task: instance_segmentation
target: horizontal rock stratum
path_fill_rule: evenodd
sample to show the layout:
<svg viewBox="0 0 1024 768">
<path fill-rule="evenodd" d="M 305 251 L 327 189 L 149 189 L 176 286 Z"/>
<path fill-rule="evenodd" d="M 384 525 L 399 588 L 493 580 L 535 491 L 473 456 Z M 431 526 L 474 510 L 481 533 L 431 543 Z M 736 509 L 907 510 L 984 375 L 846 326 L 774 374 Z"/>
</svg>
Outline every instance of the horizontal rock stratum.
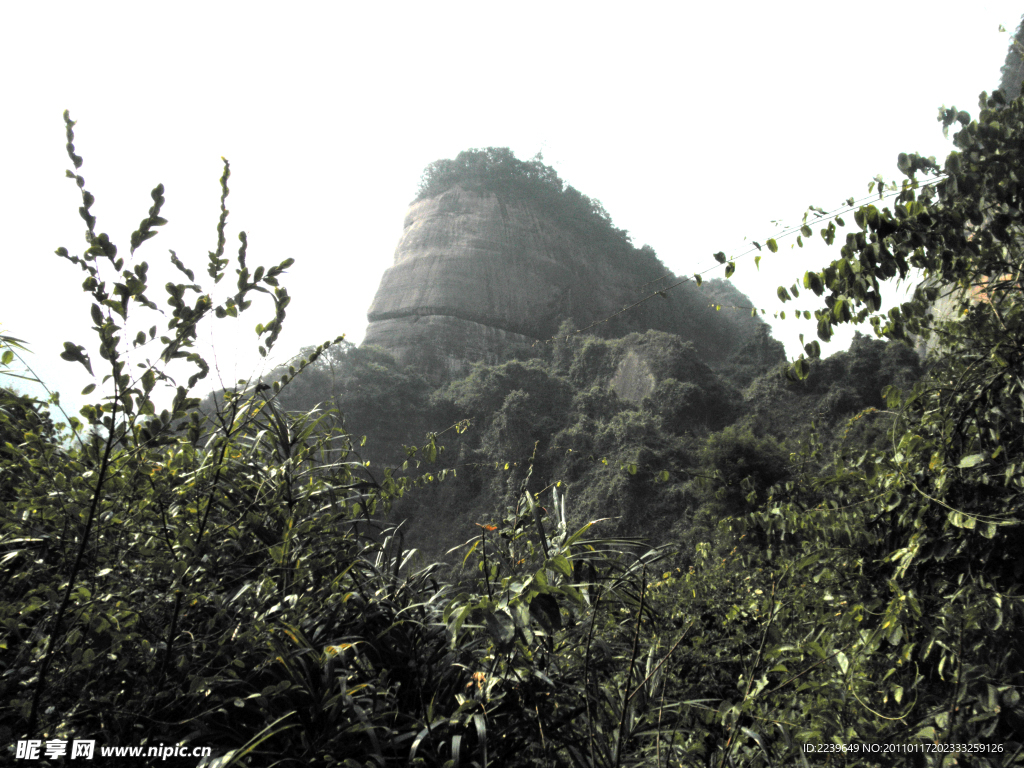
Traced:
<svg viewBox="0 0 1024 768">
<path fill-rule="evenodd" d="M 411 364 L 440 379 L 459 375 L 474 361 L 494 362 L 513 344 L 529 344 L 550 339 L 567 318 L 578 328 L 606 318 L 675 280 L 650 248 L 636 249 L 621 232 L 589 221 L 549 212 L 519 189 L 495 190 L 467 183 L 415 202 L 408 212 L 392 266 L 386 271 L 368 313 L 369 324 L 364 343 L 388 349 L 402 364 Z M 691 340 L 711 358 L 722 357 L 734 344 L 727 339 L 730 323 L 708 306 L 708 297 L 695 286 L 687 283 L 620 315 L 594 331 L 605 336 L 652 328 L 673 332 Z"/>
</svg>

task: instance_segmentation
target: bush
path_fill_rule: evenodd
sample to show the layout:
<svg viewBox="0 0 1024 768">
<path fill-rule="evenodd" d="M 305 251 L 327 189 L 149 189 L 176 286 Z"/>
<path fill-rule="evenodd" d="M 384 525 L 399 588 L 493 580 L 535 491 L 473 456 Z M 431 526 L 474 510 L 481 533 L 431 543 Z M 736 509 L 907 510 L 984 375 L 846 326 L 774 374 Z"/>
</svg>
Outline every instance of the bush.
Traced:
<svg viewBox="0 0 1024 768">
<path fill-rule="evenodd" d="M 564 498 L 555 497 L 550 514 L 528 493 L 521 493 L 514 508 L 472 542 L 465 561 L 476 555 L 474 575 L 457 595 L 437 580 L 439 565 L 416 569 L 401 532 L 373 520 L 413 483 L 370 478 L 331 414 L 288 413 L 281 406 L 282 392 L 331 348 L 325 344 L 271 384 L 240 385 L 223 392 L 207 422 L 189 392 L 209 368 L 190 347 L 205 317 L 233 315 L 249 309 L 251 293 L 271 284 L 276 314 L 261 331 L 273 345 L 288 300 L 275 279 L 288 265 L 248 272 L 244 243 L 238 257 L 239 291 L 220 307 L 196 283 L 168 285 L 173 311 L 159 358 L 131 377 L 119 324 L 136 318 L 136 305 L 154 308 L 147 294 L 145 261 L 128 270 L 105 235 L 95 235 L 84 180 L 74 173 L 82 190 L 90 247 L 82 257 L 61 253 L 87 272 L 102 357 L 109 366 L 112 392 L 71 419 L 72 446 L 62 447 L 50 422 L 23 398 L 4 389 L 0 398 L 5 444 L 0 460 L 5 486 L 0 523 L 0 579 L 6 599 L 0 607 L 0 693 L 12 714 L 0 731 L 9 745 L 15 738 L 96 739 L 99 746 L 215 745 L 214 765 L 444 765 L 468 756 L 478 764 L 521 766 L 570 760 L 588 735 L 592 754 L 628 754 L 649 720 L 618 717 L 631 706 L 630 691 L 650 688 L 630 667 L 620 695 L 603 698 L 621 677 L 627 636 L 610 632 L 591 663 L 595 630 L 638 603 L 643 616 L 647 571 L 657 553 L 631 564 L 616 552 L 621 543 L 589 540 L 567 528 Z M 174 359 L 193 365 L 188 385 L 176 387 L 171 408 L 157 415 L 152 393 Z M 499 440 L 531 398 L 515 390 L 504 397 L 507 419 L 494 427 Z M 159 187 L 149 217 L 131 238 L 137 247 L 161 220 Z M 93 370 L 86 348 L 68 342 L 64 357 Z M 210 256 L 214 281 L 224 274 L 222 214 L 220 248 Z M 5 335 L 3 365 L 18 341 Z M 77 168 L 71 122 L 68 118 L 69 153 Z M 174 264 L 192 281 L 192 272 L 175 257 Z M 432 439 L 419 455 L 436 456 Z M 198 294 L 191 305 L 183 300 L 187 288 Z M 541 375 L 526 365 L 515 372 Z"/>
</svg>

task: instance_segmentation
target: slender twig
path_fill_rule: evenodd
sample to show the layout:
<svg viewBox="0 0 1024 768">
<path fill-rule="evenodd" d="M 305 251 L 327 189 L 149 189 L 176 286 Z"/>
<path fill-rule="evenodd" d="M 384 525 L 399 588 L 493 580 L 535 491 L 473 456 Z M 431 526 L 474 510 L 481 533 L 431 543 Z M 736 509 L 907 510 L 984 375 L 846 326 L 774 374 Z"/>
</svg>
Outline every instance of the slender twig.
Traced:
<svg viewBox="0 0 1024 768">
<path fill-rule="evenodd" d="M 86 525 L 73 568 L 69 576 L 68 582 L 51 631 L 46 655 L 43 660 L 31 705 L 26 733 L 30 736 L 36 732 L 39 706 L 46 683 L 47 675 L 61 637 L 63 620 L 71 600 L 71 596 L 77 577 L 82 565 L 92 529 L 99 510 L 102 489 L 106 478 L 115 441 L 115 422 L 117 414 L 118 397 L 114 396 L 110 418 L 111 428 L 108 434 Z"/>
<path fill-rule="evenodd" d="M 963 653 L 963 644 L 966 619 L 961 619 L 959 630 L 958 645 L 956 657 L 957 665 L 956 683 L 952 688 L 949 707 L 946 743 L 951 743 L 956 725 L 957 713 L 959 709 L 957 705 L 960 698 L 960 693 L 964 663 L 962 655 Z"/>
<path fill-rule="evenodd" d="M 175 598 L 175 603 L 171 623 L 165 643 L 165 651 L 158 679 L 157 688 L 159 689 L 165 679 L 168 666 L 173 654 L 173 648 L 181 606 L 184 595 L 184 590 L 178 589 Z"/>
<path fill-rule="evenodd" d="M 775 599 L 776 583 L 773 581 L 769 605 L 769 615 L 753 665 L 749 668 L 747 685 L 743 697 L 744 702 L 748 699 L 756 670 L 760 662 L 769 630 L 774 620 L 775 614 Z M 736 728 L 738 724 L 738 717 L 733 720 L 723 754 L 722 761 L 723 768 L 733 747 Z"/>
<path fill-rule="evenodd" d="M 648 683 L 669 658 L 679 644 L 683 640 L 695 621 L 694 619 L 665 655 L 665 656 L 637 687 L 629 697 L 629 701 Z"/>
<path fill-rule="evenodd" d="M 646 590 L 646 566 L 644 566 L 642 572 L 640 600 L 631 653 L 630 663 L 625 684 L 618 728 L 618 736 L 615 744 L 614 767 L 618 767 L 620 763 L 624 728 L 630 699 L 629 692 L 637 654 L 640 629 L 643 615 Z"/>
<path fill-rule="evenodd" d="M 597 618 L 597 611 L 602 595 L 602 590 L 599 584 L 594 603 L 590 629 L 587 638 L 584 667 L 584 696 L 587 710 L 588 736 L 591 765 L 596 766 L 594 751 L 593 717 L 590 707 L 589 682 L 589 669 L 593 637 Z"/>
</svg>

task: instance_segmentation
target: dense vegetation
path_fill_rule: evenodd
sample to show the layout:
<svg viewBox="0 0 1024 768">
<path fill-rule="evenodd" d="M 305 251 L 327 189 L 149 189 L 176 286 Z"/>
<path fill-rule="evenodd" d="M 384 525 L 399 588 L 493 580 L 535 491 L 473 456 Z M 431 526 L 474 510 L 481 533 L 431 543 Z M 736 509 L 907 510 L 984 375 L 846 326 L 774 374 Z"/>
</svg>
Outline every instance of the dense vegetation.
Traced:
<svg viewBox="0 0 1024 768">
<path fill-rule="evenodd" d="M 858 336 L 850 349 L 815 364 L 807 381 L 791 381 L 785 374 L 783 347 L 763 324 L 759 333 L 731 357 L 711 368 L 691 343 L 675 335 L 654 331 L 612 339 L 566 334 L 547 346 L 516 350 L 511 360 L 495 365 L 477 364 L 467 377 L 433 389 L 417 373 L 403 369 L 378 348 L 337 345 L 308 366 L 304 378 L 282 391 L 278 401 L 285 410 L 337 409 L 348 432 L 369 438 L 359 454 L 373 465 L 395 467 L 397 475 L 414 479 L 401 446 L 417 444 L 428 433 L 460 422 L 469 428 L 446 434 L 432 473 L 447 477 L 395 502 L 392 520 L 404 522 L 407 542 L 434 560 L 470 536 L 495 510 L 515 505 L 527 472 L 532 472 L 531 493 L 555 481 L 571 499 L 570 525 L 610 517 L 597 528 L 611 535 L 644 537 L 651 545 L 672 544 L 682 565 L 691 563 L 697 529 L 712 540 L 714 498 L 734 481 L 718 477 L 727 461 L 710 459 L 707 444 L 753 445 L 785 456 L 798 449 L 801 436 L 815 421 L 828 443 L 846 434 L 848 419 L 869 409 L 884 410 L 883 386 L 905 386 L 922 376 L 918 357 L 906 346 Z M 892 419 L 877 415 L 857 422 L 855 440 L 878 439 Z M 767 486 L 788 476 L 789 461 L 782 461 L 772 475 L 761 479 Z M 216 396 L 206 398 L 203 411 L 214 412 Z"/>
<path fill-rule="evenodd" d="M 528 161 L 519 160 L 509 148 L 490 147 L 485 149 L 472 149 L 461 152 L 453 159 L 441 159 L 430 164 L 423 172 L 416 201 L 436 196 L 457 185 L 482 188 L 506 193 L 516 191 L 538 200 L 545 210 L 551 211 L 560 221 L 571 221 L 582 227 L 587 227 L 608 233 L 628 245 L 630 240 L 626 231 L 613 227 L 610 215 L 599 201 L 589 198 L 570 185 L 566 185 L 553 168 L 544 164 L 540 153 Z"/>
<path fill-rule="evenodd" d="M 982 95 L 979 119 L 946 110 L 958 149 L 942 165 L 909 154 L 899 159 L 907 178 L 887 209 L 861 205 L 838 259 L 802 282 L 824 302 L 815 319 L 823 341 L 837 323 L 867 321 L 888 343 L 860 336 L 849 351 L 820 361 L 817 342 L 788 370 L 767 334 L 718 372 L 704 365 L 684 340 L 658 331 L 613 339 L 573 336 L 543 354 L 485 367 L 435 393 L 376 351 L 321 344 L 273 383 L 242 382 L 201 408 L 191 392 L 209 368 L 192 347 L 200 321 L 247 312 L 260 292 L 274 303 L 274 318 L 256 329 L 273 345 L 289 299 L 277 280 L 288 265 L 248 268 L 244 235 L 236 260 L 237 292 L 218 304 L 176 256 L 185 283 L 168 285 L 166 333 L 129 331 L 156 309 L 137 250 L 161 224 L 162 187 L 132 240 L 128 264 L 96 226 L 68 121 L 68 149 L 82 193 L 88 245 L 81 257 L 57 252 L 83 270 L 104 366 L 103 396 L 63 428 L 26 397 L 0 390 L 0 687 L 3 740 L 91 738 L 113 745 L 179 743 L 215 746 L 218 765 L 846 765 L 951 764 L 1020 765 L 1024 760 L 1021 514 L 1024 489 L 1024 297 L 1020 290 L 1024 207 L 1015 174 L 1024 159 L 1024 102 Z M 394 471 L 368 466 L 353 432 L 359 419 L 401 440 L 403 424 L 374 422 L 380 402 L 405 396 L 429 428 L 445 421 Z M 476 523 L 453 569 L 415 556 L 389 521 L 419 496 L 408 517 Z M 927 309 L 936 292 L 924 284 L 906 304 L 879 315 L 878 283 L 915 268 L 956 291 L 960 319 L 932 325 Z M 900 340 L 938 332 L 936 353 L 923 373 Z M 224 205 L 208 268 L 214 284 L 226 275 Z M 289 411 L 289 389 L 300 399 L 333 399 L 350 413 Z M 174 390 L 172 407 L 158 414 L 152 397 L 165 382 Z M 68 342 L 63 357 L 93 370 L 83 347 Z M 21 342 L 4 336 L 3 366 L 12 365 Z"/>
</svg>

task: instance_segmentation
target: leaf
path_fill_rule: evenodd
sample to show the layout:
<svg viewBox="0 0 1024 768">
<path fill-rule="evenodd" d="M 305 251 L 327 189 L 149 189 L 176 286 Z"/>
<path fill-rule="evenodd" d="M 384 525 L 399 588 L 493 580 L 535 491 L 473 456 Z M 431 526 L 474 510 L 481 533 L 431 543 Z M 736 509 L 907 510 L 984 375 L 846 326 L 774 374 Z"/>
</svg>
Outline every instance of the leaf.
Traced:
<svg viewBox="0 0 1024 768">
<path fill-rule="evenodd" d="M 899 406 L 901 402 L 902 396 L 900 389 L 891 385 L 887 385 L 882 390 L 881 394 L 886 404 L 886 408 L 895 408 Z"/>
<path fill-rule="evenodd" d="M 767 758 L 769 756 L 764 741 L 761 736 L 749 728 L 744 726 L 740 726 L 740 730 L 750 738 L 754 740 Z"/>
<path fill-rule="evenodd" d="M 807 378 L 810 372 L 810 370 L 805 358 L 802 357 L 793 362 L 792 369 L 799 381 Z"/>
<path fill-rule="evenodd" d="M 91 394 L 96 388 L 96 383 L 91 383 L 84 388 L 81 393 L 83 396 Z"/>
<path fill-rule="evenodd" d="M 836 653 L 835 658 L 839 667 L 841 672 L 845 675 L 847 673 L 849 666 L 849 660 L 845 653 L 841 651 Z"/>
<path fill-rule="evenodd" d="M 529 612 L 534 618 L 549 634 L 556 630 L 561 629 L 561 615 L 557 601 L 552 594 L 543 593 L 534 596 L 529 605 Z"/>
<path fill-rule="evenodd" d="M 483 714 L 473 714 L 473 721 L 477 732 L 478 742 L 481 751 L 482 765 L 487 767 L 488 763 L 488 744 L 486 723 L 486 719 Z"/>
<path fill-rule="evenodd" d="M 505 645 L 511 642 L 515 633 L 515 626 L 511 616 L 503 612 L 487 613 L 485 620 L 488 632 L 497 643 Z"/>
<path fill-rule="evenodd" d="M 720 263 L 726 263 L 726 255 L 722 252 L 718 252 L 713 254 L 714 258 Z"/>
<path fill-rule="evenodd" d="M 558 555 L 549 562 L 549 566 L 560 573 L 567 578 L 571 578 L 572 574 L 572 568 L 566 557 L 562 555 Z"/>
<path fill-rule="evenodd" d="M 469 559 L 472 554 L 481 543 L 482 539 L 477 538 L 473 543 L 468 549 L 462 564 L 464 568 Z M 482 559 L 481 562 L 482 565 Z"/>
<path fill-rule="evenodd" d="M 767 248 L 773 253 L 777 253 L 778 247 L 776 240 L 771 238 L 766 241 Z"/>
<path fill-rule="evenodd" d="M 833 317 L 838 321 L 842 321 L 846 310 L 846 298 L 838 298 L 835 303 L 832 310 Z"/>
<path fill-rule="evenodd" d="M 804 287 L 813 291 L 817 295 L 821 295 L 824 289 L 820 275 L 818 273 L 807 271 L 805 274 L 803 279 Z"/>
<path fill-rule="evenodd" d="M 825 554 L 825 550 L 821 550 L 811 554 L 801 559 L 794 567 L 794 571 L 802 570 L 818 562 Z"/>
<path fill-rule="evenodd" d="M 725 273 L 725 277 L 730 278 L 734 274 L 735 270 L 735 263 L 729 262 L 726 266 Z"/>
<path fill-rule="evenodd" d="M 454 620 L 449 620 L 448 629 L 451 635 L 451 646 L 453 649 L 457 647 L 458 633 L 464 622 L 471 612 L 472 607 L 468 605 L 463 605 L 457 609 L 454 615 Z"/>
<path fill-rule="evenodd" d="M 977 454 L 973 454 L 965 457 L 958 463 L 958 468 L 970 468 L 976 466 L 986 460 L 986 456 L 983 452 Z"/>
<path fill-rule="evenodd" d="M 88 371 L 92 375 L 94 375 L 91 367 L 91 363 L 88 355 L 83 354 L 84 347 L 80 345 L 76 345 L 70 342 L 64 342 L 64 351 L 59 355 L 63 360 L 74 362 L 80 362 Z"/>
<path fill-rule="evenodd" d="M 954 510 L 948 513 L 947 518 L 950 523 L 956 527 L 971 530 L 975 528 L 977 520 L 973 516 Z"/>
</svg>

